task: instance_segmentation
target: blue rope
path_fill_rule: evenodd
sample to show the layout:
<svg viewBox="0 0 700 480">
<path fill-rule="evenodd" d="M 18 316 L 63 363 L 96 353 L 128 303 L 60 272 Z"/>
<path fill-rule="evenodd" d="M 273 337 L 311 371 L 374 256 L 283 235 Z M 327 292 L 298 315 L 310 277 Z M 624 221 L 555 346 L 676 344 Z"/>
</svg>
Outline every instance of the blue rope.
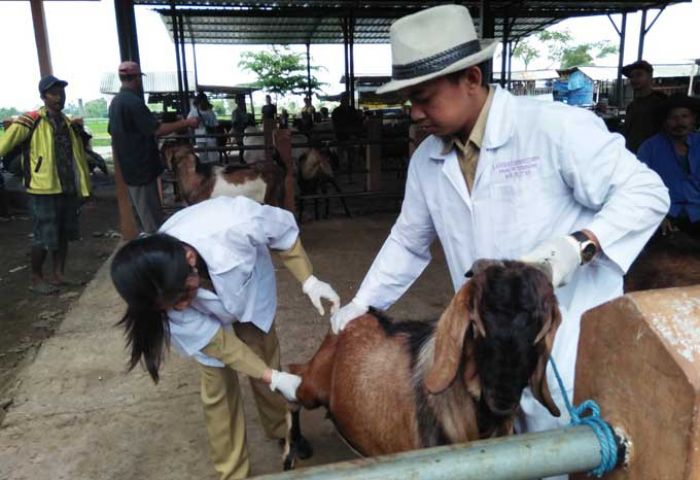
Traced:
<svg viewBox="0 0 700 480">
<path fill-rule="evenodd" d="M 600 415 L 600 406 L 593 400 L 587 400 L 574 408 L 571 403 L 556 365 L 552 357 L 550 357 L 550 362 L 554 372 L 566 406 L 571 418 L 570 424 L 574 426 L 583 425 L 587 425 L 592 428 L 598 439 L 600 446 L 601 463 L 595 468 L 588 472 L 588 474 L 599 478 L 605 474 L 613 470 L 617 464 L 618 459 L 617 444 L 611 427 L 604 421 Z"/>
</svg>

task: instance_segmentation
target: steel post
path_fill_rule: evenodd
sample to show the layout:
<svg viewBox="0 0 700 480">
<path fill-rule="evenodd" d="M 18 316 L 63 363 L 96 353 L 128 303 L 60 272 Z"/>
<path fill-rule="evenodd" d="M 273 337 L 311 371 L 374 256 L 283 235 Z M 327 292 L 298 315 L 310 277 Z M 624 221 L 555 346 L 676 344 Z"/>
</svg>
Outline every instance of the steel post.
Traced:
<svg viewBox="0 0 700 480">
<path fill-rule="evenodd" d="M 622 20 L 620 30 L 620 40 L 618 64 L 617 81 L 617 101 L 619 109 L 624 107 L 624 87 L 622 79 L 622 70 L 624 63 L 624 54 L 626 34 L 627 13 L 622 13 Z"/>
<path fill-rule="evenodd" d="M 140 63 L 134 7 L 133 0 L 114 0 L 115 14 L 121 61 L 131 60 Z"/>
<path fill-rule="evenodd" d="M 316 480 L 384 480 L 388 479 L 437 480 L 527 480 L 562 474 L 587 471 L 599 465 L 601 459 L 599 442 L 593 430 L 586 425 L 542 432 L 532 433 L 455 445 L 439 447 L 357 460 L 257 477 L 261 480 L 289 480 L 293 479 Z"/>
<path fill-rule="evenodd" d="M 643 56 L 645 39 L 647 31 L 646 25 L 647 17 L 647 9 L 642 10 L 640 29 L 637 60 L 642 60 Z"/>
</svg>

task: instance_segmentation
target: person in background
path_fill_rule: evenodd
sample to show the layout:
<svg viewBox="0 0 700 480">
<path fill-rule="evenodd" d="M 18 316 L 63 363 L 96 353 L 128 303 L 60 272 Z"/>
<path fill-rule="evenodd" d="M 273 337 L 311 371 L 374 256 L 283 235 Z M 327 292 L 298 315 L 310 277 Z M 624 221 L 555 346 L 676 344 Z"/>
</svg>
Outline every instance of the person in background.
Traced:
<svg viewBox="0 0 700 480">
<path fill-rule="evenodd" d="M 193 103 L 193 107 L 188 114 L 188 118 L 198 118 L 200 122 L 199 126 L 193 130 L 196 136 L 216 134 L 216 128 L 219 124 L 218 120 L 212 106 L 204 92 L 200 92 L 195 98 Z M 197 137 L 196 142 L 198 147 L 208 148 L 212 150 L 199 152 L 200 159 L 205 163 L 215 163 L 219 161 L 220 157 L 219 153 L 216 149 L 217 145 L 217 138 L 213 136 Z"/>
<path fill-rule="evenodd" d="M 0 222 L 7 222 L 11 220 L 11 217 L 9 213 L 7 194 L 5 187 L 5 183 L 3 170 L 0 164 Z"/>
<path fill-rule="evenodd" d="M 304 98 L 304 106 L 301 111 L 301 117 L 300 130 L 307 132 L 313 129 L 313 126 L 316 120 L 316 110 L 312 103 L 312 99 L 308 96 Z"/>
<path fill-rule="evenodd" d="M 122 87 L 110 104 L 108 131 L 111 136 L 115 160 L 119 165 L 123 179 L 127 186 L 128 195 L 135 212 L 142 233 L 154 233 L 162 223 L 163 216 L 158 188 L 158 179 L 164 168 L 161 161 L 156 138 L 187 128 L 197 128 L 200 122 L 199 118 L 191 118 L 165 123 L 158 122 L 146 105 L 143 99 L 143 74 L 138 63 L 131 61 L 125 61 L 118 66 L 118 73 Z"/>
<path fill-rule="evenodd" d="M 327 121 L 330 119 L 329 112 L 328 108 L 324 106 L 320 108 L 320 115 L 321 121 Z"/>
<path fill-rule="evenodd" d="M 411 101 L 411 118 L 429 134 L 410 158 L 401 213 L 352 300 L 330 318 L 335 333 L 373 307 L 385 310 L 395 303 L 410 287 L 431 261 L 431 245 L 439 238 L 456 292 L 466 283 L 465 272 L 479 259 L 511 259 L 537 265 L 549 271 L 563 320 L 554 338 L 551 357 L 557 363 L 567 394 L 572 397 L 581 315 L 587 310 L 622 294 L 623 275 L 660 223 L 670 204 L 667 191 L 658 175 L 635 158 L 625 147 L 623 137 L 609 132 L 599 118 L 589 111 L 555 102 L 542 102 L 489 85 L 489 67 L 499 42 L 478 38 L 468 9 L 460 5 L 445 5 L 426 9 L 400 19 L 391 25 L 392 81 L 378 89 L 376 94 L 395 92 Z M 564 415 L 557 419 L 537 401 L 529 387 L 523 393 L 517 431 L 534 432 L 560 427 L 568 422 L 562 391 L 553 386 L 550 393 Z M 549 386 L 559 385 L 550 367 L 546 376 Z"/>
<path fill-rule="evenodd" d="M 635 154 L 644 140 L 659 132 L 655 120 L 655 111 L 665 100 L 667 96 L 661 92 L 652 89 L 653 71 L 653 66 L 643 59 L 623 67 L 622 72 L 629 80 L 634 92 L 634 99 L 627 107 L 625 116 L 624 133 L 627 148 Z"/>
<path fill-rule="evenodd" d="M 277 106 L 272 103 L 271 97 L 269 94 L 265 96 L 265 104 L 262 108 L 262 119 L 270 119 L 275 120 L 277 116 Z"/>
<path fill-rule="evenodd" d="M 23 178 L 29 200 L 29 210 L 33 222 L 31 254 L 31 265 L 32 275 L 29 290 L 40 294 L 50 294 L 58 292 L 58 286 L 82 286 L 82 281 L 68 279 L 64 276 L 69 242 L 79 240 L 79 205 L 91 195 L 91 184 L 84 145 L 67 116 L 61 113 L 65 106 L 67 82 L 48 74 L 40 80 L 38 87 L 44 106 L 37 111 L 25 113 L 12 123 L 0 140 L 0 158 L 18 146 L 23 146 L 23 154 L 21 163 Z M 53 274 L 49 282 L 44 277 L 43 268 L 48 252 L 52 252 Z"/>
<path fill-rule="evenodd" d="M 117 252 L 111 266 L 111 276 L 116 289 L 128 306 L 122 322 L 131 351 L 129 369 L 143 361 L 154 382 L 158 381 L 161 362 L 167 346 L 171 344 L 181 353 L 197 360 L 201 374 L 201 395 L 212 460 L 222 480 L 246 478 L 250 472 L 243 408 L 236 371 L 249 376 L 261 422 L 268 438 L 284 439 L 287 431 L 285 402 L 272 391 L 280 392 L 288 401 L 294 401 L 301 378 L 280 371 L 280 349 L 274 326 L 277 303 L 275 272 L 270 253 L 274 251 L 301 285 L 302 290 L 320 314 L 324 314 L 322 299 L 332 303 L 331 313 L 338 309 L 339 297 L 330 285 L 317 279 L 299 238 L 299 230 L 293 215 L 286 210 L 261 204 L 242 196 L 213 198 L 181 210 L 167 220 L 158 233 L 129 242 Z"/>
<path fill-rule="evenodd" d="M 340 105 L 332 110 L 331 117 L 334 133 L 339 142 L 346 142 L 356 137 L 362 131 L 362 121 L 361 116 L 354 106 L 350 105 L 348 92 L 343 92 L 340 97 Z M 357 148 L 352 145 L 340 145 L 338 148 L 339 156 L 344 159 L 348 166 L 348 168 L 351 172 L 354 161 L 357 156 Z"/>
<path fill-rule="evenodd" d="M 700 133 L 696 132 L 698 110 L 700 112 L 700 100 L 691 98 L 684 94 L 670 96 L 658 109 L 656 115 L 661 125 L 661 132 L 651 137 L 642 143 L 637 153 L 638 158 L 659 174 L 670 192 L 671 206 L 666 219 L 662 226 L 662 234 L 679 229 L 700 240 Z"/>
<path fill-rule="evenodd" d="M 279 127 L 281 129 L 288 129 L 289 127 L 289 114 L 286 108 L 282 108 L 281 112 L 278 119 Z"/>
<path fill-rule="evenodd" d="M 245 129 L 249 126 L 255 126 L 254 122 L 248 113 L 245 101 L 245 96 L 239 94 L 236 98 L 236 107 L 232 113 L 232 127 L 236 142 L 239 148 L 239 157 L 242 162 L 243 160 L 243 152 Z"/>
</svg>

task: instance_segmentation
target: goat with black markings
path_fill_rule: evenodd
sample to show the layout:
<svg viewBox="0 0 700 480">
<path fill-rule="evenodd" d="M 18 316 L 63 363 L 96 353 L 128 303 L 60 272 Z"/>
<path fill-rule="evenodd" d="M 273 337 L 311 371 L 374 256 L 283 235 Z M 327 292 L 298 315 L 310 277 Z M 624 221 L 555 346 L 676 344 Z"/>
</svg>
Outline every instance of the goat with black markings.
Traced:
<svg viewBox="0 0 700 480">
<path fill-rule="evenodd" d="M 340 201 L 347 217 L 351 216 L 345 199 L 342 195 L 342 192 L 335 178 L 333 165 L 337 163 L 337 155 L 327 146 L 321 147 L 312 147 L 298 156 L 298 182 L 301 195 L 315 195 L 320 193 L 324 195 L 328 194 L 328 187 L 331 186 L 339 196 Z M 330 199 L 326 196 L 325 203 L 325 217 L 329 217 L 330 205 Z M 314 199 L 314 209 L 315 219 L 319 219 L 318 203 L 318 199 Z M 300 199 L 299 206 L 299 217 L 301 220 L 303 213 L 303 200 Z"/>
<path fill-rule="evenodd" d="M 479 261 L 473 267 L 474 275 L 456 294 L 437 322 L 393 322 L 375 310 L 354 320 L 338 335 L 327 335 L 318 351 L 308 364 L 290 366 L 290 370 L 303 378 L 296 394 L 300 404 L 306 408 L 326 407 L 337 428 L 346 441 L 361 454 L 371 456 L 512 434 L 523 390 L 529 385 L 534 396 L 556 417 L 559 411 L 550 394 L 545 372 L 555 335 L 561 319 L 553 289 L 547 275 L 535 267 L 512 261 L 497 262 Z M 286 466 L 293 464 L 293 459 L 287 458 Z"/>
<path fill-rule="evenodd" d="M 262 161 L 251 164 L 231 165 L 224 166 L 201 163 L 191 144 L 186 143 L 171 143 L 163 146 L 161 151 L 166 165 L 174 173 L 179 193 L 189 205 L 219 196 L 245 196 L 258 202 L 280 207 L 284 205 L 286 168 L 276 151 L 273 155 L 273 161 Z"/>
</svg>

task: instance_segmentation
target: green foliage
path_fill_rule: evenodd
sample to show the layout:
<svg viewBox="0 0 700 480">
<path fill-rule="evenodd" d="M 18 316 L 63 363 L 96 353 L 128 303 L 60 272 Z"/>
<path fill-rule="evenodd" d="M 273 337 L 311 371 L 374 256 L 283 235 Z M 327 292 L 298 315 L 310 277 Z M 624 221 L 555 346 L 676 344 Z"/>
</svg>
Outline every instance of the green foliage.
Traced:
<svg viewBox="0 0 700 480">
<path fill-rule="evenodd" d="M 513 56 L 514 56 L 522 61 L 524 65 L 524 68 L 527 72 L 528 68 L 528 65 L 534 60 L 539 57 L 539 53 L 538 49 L 530 45 L 527 40 L 523 40 L 518 43 L 516 47 L 513 51 Z"/>
<path fill-rule="evenodd" d="M 217 117 L 222 117 L 226 116 L 226 107 L 223 100 L 216 99 L 211 101 L 212 104 L 212 108 L 214 112 Z"/>
<path fill-rule="evenodd" d="M 546 45 L 548 52 L 548 58 L 555 63 L 560 63 L 565 50 L 569 45 L 572 40 L 571 34 L 567 31 L 560 32 L 558 31 L 549 31 L 545 30 L 537 33 L 537 38 Z"/>
<path fill-rule="evenodd" d="M 575 46 L 565 48 L 562 55 L 561 64 L 561 68 L 570 68 L 575 66 L 592 64 L 595 59 L 602 58 L 608 55 L 616 53 L 618 49 L 607 41 L 599 41 L 601 42 L 579 44 Z"/>
<path fill-rule="evenodd" d="M 106 100 L 102 98 L 86 102 L 84 105 L 85 116 L 89 118 L 106 118 L 108 115 L 108 106 Z"/>
<path fill-rule="evenodd" d="M 253 72 L 257 77 L 257 84 L 265 90 L 277 95 L 296 94 L 305 94 L 308 89 L 306 71 L 306 66 L 301 54 L 291 52 L 288 47 L 279 48 L 274 46 L 271 51 L 251 52 L 244 52 L 241 56 L 242 58 L 238 65 L 243 69 Z M 312 74 L 311 79 L 311 92 L 317 92 L 323 84 Z M 311 66 L 311 72 L 318 71 L 319 67 Z"/>
<path fill-rule="evenodd" d="M 83 121 L 85 125 L 89 130 L 93 136 L 92 141 L 92 146 L 94 147 L 111 145 L 111 138 L 107 131 L 108 125 L 108 119 L 104 118 L 87 118 Z"/>
<path fill-rule="evenodd" d="M 15 108 L 13 107 L 0 107 L 0 121 L 6 118 L 7 118 L 23 113 L 19 111 Z"/>
<path fill-rule="evenodd" d="M 559 68 L 570 68 L 575 66 L 592 64 L 597 59 L 613 54 L 617 53 L 617 47 L 607 40 L 596 42 L 572 45 L 573 39 L 568 30 L 560 31 L 549 31 L 545 30 L 537 34 L 537 38 L 546 45 L 548 52 L 548 58 L 554 63 L 560 66 Z"/>
</svg>

